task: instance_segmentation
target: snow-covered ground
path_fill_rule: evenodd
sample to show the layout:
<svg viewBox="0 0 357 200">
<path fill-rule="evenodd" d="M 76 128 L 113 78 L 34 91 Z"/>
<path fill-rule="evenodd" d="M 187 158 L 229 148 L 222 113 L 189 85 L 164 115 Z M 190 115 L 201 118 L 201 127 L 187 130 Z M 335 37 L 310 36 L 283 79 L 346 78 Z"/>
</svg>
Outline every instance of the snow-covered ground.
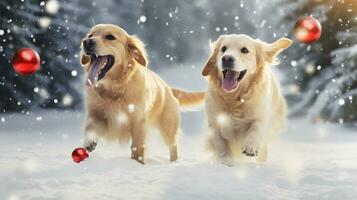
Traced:
<svg viewBox="0 0 357 200">
<path fill-rule="evenodd" d="M 182 132 L 179 143 L 179 161 L 175 163 L 168 163 L 168 151 L 157 133 L 150 134 L 147 159 L 149 163 L 144 166 L 130 159 L 130 146 L 120 148 L 118 144 L 100 141 L 96 150 L 88 159 L 79 164 L 72 162 L 71 151 L 82 144 L 84 112 L 45 111 L 33 112 L 28 115 L 20 114 L 10 114 L 0 115 L 0 199 L 100 199 L 175 199 L 179 200 L 194 199 L 347 199 L 357 199 L 357 128 L 330 124 L 313 124 L 304 119 L 291 119 L 289 130 L 282 134 L 281 140 L 271 146 L 267 164 L 256 164 L 253 160 L 247 159 L 231 167 L 211 162 L 203 145 L 205 137 L 204 114 L 201 108 L 198 112 L 182 113 Z M 199 76 L 200 67 L 195 66 L 188 71 L 177 68 L 160 72 L 161 76 L 173 86 L 193 90 L 200 90 L 206 87 L 206 81 Z"/>
<path fill-rule="evenodd" d="M 185 123 L 180 140 L 180 160 L 176 163 L 168 163 L 168 153 L 160 137 L 156 133 L 152 133 L 149 142 L 148 164 L 144 166 L 134 161 L 129 159 L 129 147 L 118 148 L 118 144 L 113 144 L 102 141 L 95 152 L 88 159 L 78 165 L 71 160 L 71 153 L 74 148 L 82 144 L 82 123 L 85 115 L 80 112 L 64 112 L 52 111 L 29 114 L 29 116 L 17 114 L 9 115 L 1 115 L 0 130 L 0 199 L 186 199 L 357 199 L 357 132 L 355 128 L 344 128 L 338 125 L 313 125 L 304 120 L 292 120 L 289 130 L 282 135 L 282 139 L 271 147 L 269 162 L 265 164 L 257 164 L 248 159 L 229 167 L 211 162 L 203 148 L 204 130 L 195 134 L 191 134 L 189 124 Z"/>
</svg>

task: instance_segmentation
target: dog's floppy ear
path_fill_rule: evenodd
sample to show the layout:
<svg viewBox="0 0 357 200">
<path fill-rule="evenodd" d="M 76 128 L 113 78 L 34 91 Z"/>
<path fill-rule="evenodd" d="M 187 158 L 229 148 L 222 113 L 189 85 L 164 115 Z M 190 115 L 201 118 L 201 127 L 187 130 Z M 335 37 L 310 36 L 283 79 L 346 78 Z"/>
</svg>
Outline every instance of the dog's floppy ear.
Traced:
<svg viewBox="0 0 357 200">
<path fill-rule="evenodd" d="M 207 76 L 210 72 L 216 65 L 217 59 L 217 53 L 218 55 L 220 45 L 222 40 L 224 36 L 220 36 L 217 40 L 217 41 L 212 44 L 210 41 L 210 46 L 212 50 L 211 54 L 201 72 L 203 76 Z"/>
<path fill-rule="evenodd" d="M 129 52 L 134 59 L 141 65 L 146 67 L 148 64 L 147 54 L 146 53 L 143 42 L 137 37 L 135 36 L 128 36 L 128 48 Z"/>
<path fill-rule="evenodd" d="M 86 56 L 81 50 L 80 55 L 80 64 L 83 65 L 81 66 L 85 68 L 85 70 L 88 70 L 88 66 L 89 68 L 88 64 L 90 63 L 90 58 L 87 54 Z"/>
<path fill-rule="evenodd" d="M 86 55 L 83 54 L 83 52 L 80 52 L 80 63 L 83 67 L 84 66 L 90 62 L 90 57 Z"/>
<path fill-rule="evenodd" d="M 291 46 L 292 42 L 293 41 L 287 38 L 281 38 L 276 41 L 270 44 L 265 44 L 265 46 L 263 50 L 264 52 L 264 58 L 266 61 L 267 62 L 271 63 L 275 63 L 276 59 L 276 56 L 282 51 L 287 48 Z"/>
</svg>

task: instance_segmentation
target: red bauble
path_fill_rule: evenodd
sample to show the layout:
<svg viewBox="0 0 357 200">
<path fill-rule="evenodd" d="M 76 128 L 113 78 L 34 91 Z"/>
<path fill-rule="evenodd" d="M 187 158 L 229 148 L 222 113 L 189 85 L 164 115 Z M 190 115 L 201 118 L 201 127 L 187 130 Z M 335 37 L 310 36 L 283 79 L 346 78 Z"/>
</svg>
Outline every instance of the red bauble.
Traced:
<svg viewBox="0 0 357 200">
<path fill-rule="evenodd" d="M 75 149 L 74 150 L 72 153 L 72 157 L 74 162 L 78 163 L 89 157 L 88 153 L 87 152 L 84 148 L 80 147 L 79 147 Z"/>
<path fill-rule="evenodd" d="M 30 48 L 20 48 L 15 54 L 12 59 L 12 64 L 15 71 L 21 75 L 29 75 L 34 73 L 39 69 L 40 65 L 40 58 L 37 52 L 34 50 Z"/>
<path fill-rule="evenodd" d="M 303 17 L 298 20 L 295 25 L 294 30 L 295 37 L 301 42 L 308 44 L 312 43 L 316 41 L 320 38 L 322 30 L 320 22 L 316 19 L 312 17 Z"/>
</svg>

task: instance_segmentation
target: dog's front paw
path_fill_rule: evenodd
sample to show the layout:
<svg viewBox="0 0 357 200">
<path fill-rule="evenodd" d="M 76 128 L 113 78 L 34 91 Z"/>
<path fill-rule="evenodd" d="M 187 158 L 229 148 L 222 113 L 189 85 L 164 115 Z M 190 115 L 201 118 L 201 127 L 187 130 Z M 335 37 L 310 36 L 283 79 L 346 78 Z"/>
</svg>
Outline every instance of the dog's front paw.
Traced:
<svg viewBox="0 0 357 200">
<path fill-rule="evenodd" d="M 255 137 L 248 135 L 244 144 L 243 145 L 241 149 L 243 154 L 253 157 L 254 156 L 258 156 L 258 152 L 260 144 L 259 145 L 259 141 L 257 137 Z"/>
<path fill-rule="evenodd" d="M 86 143 L 85 141 L 84 147 L 87 151 L 91 152 L 94 151 L 97 145 L 97 142 L 95 141 L 87 141 Z"/>
<path fill-rule="evenodd" d="M 225 156 L 220 158 L 220 162 L 225 165 L 230 167 L 234 165 L 234 161 L 231 157 Z"/>
</svg>

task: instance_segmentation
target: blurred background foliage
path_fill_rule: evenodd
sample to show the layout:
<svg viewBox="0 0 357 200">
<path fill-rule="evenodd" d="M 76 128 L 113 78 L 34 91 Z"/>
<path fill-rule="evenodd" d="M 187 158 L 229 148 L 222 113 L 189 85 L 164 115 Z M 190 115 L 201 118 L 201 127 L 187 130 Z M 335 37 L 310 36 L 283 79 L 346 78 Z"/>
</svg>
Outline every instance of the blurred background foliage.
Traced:
<svg viewBox="0 0 357 200">
<path fill-rule="evenodd" d="M 0 108 L 2 112 L 18 111 L 23 112 L 41 108 L 82 109 L 82 71 L 78 59 L 80 40 L 94 23 L 112 23 L 122 26 L 131 34 L 136 34 L 146 43 L 150 58 L 150 67 L 156 71 L 179 67 L 202 66 L 209 52 L 208 40 L 215 40 L 220 34 L 244 33 L 271 43 L 282 36 L 294 39 L 292 30 L 296 21 L 302 16 L 313 16 L 321 22 L 323 30 L 321 39 L 315 43 L 308 45 L 297 42 L 281 56 L 282 63 L 277 69 L 282 81 L 284 93 L 288 99 L 292 116 L 307 115 L 315 120 L 328 120 L 342 123 L 346 121 L 357 121 L 357 69 L 356 65 L 357 55 L 357 11 L 356 0 L 241 0 L 224 0 L 220 1 L 198 0 L 73 0 L 51 0 L 47 1 L 29 0 L 2 0 L 0 4 Z M 16 49 L 27 47 L 35 49 L 41 56 L 41 70 L 32 76 L 18 76 L 11 67 L 11 59 Z"/>
</svg>

